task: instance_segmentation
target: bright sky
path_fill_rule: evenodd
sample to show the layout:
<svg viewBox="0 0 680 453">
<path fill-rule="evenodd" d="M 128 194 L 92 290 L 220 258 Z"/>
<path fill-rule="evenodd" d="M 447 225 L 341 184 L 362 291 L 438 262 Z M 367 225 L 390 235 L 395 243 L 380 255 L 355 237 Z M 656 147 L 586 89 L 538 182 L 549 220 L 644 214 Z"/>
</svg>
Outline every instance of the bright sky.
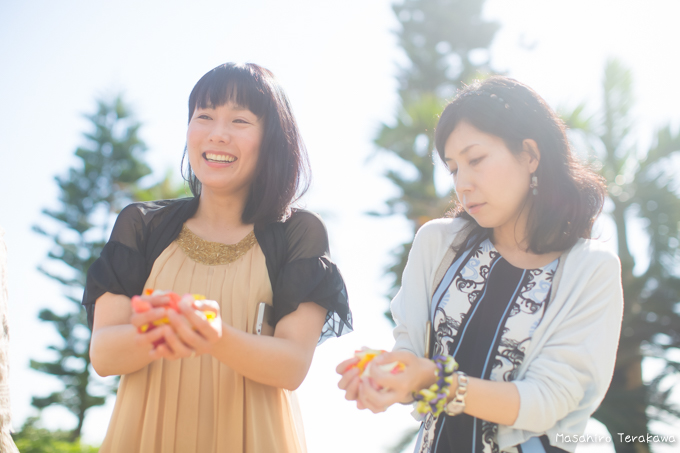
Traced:
<svg viewBox="0 0 680 453">
<path fill-rule="evenodd" d="M 408 225 L 400 218 L 376 219 L 363 213 L 381 208 L 394 189 L 380 176 L 385 160 L 366 160 L 375 150 L 372 140 L 381 122 L 389 122 L 397 105 L 396 62 L 402 58 L 392 31 L 398 27 L 388 0 L 347 0 L 340 2 L 254 0 L 245 2 L 155 0 L 106 2 L 30 0 L 21 2 L 0 1 L 0 171 L 0 226 L 5 229 L 9 255 L 11 393 L 15 428 L 35 410 L 29 405 L 31 395 L 45 395 L 59 387 L 57 381 L 28 369 L 28 359 L 50 359 L 46 346 L 58 339 L 52 328 L 37 321 L 37 312 L 44 306 L 59 311 L 71 308 L 58 286 L 35 270 L 49 252 L 50 242 L 30 231 L 33 224 L 46 224 L 40 209 L 56 206 L 58 190 L 52 178 L 74 164 L 73 154 L 89 124 L 80 116 L 93 110 L 95 97 L 123 91 L 144 125 L 140 133 L 150 148 L 147 158 L 159 179 L 167 169 L 178 170 L 185 139 L 187 94 L 202 74 L 224 61 L 251 61 L 273 70 L 289 95 L 311 157 L 315 180 L 305 206 L 323 214 L 329 229 L 333 256 L 345 275 L 355 319 L 355 333 L 320 346 L 307 379 L 299 391 L 310 452 L 379 451 L 394 443 L 404 428 L 416 425 L 403 406 L 378 415 L 356 410 L 336 387 L 335 364 L 363 345 L 389 349 L 393 342 L 388 322 L 382 317 L 388 281 L 382 276 L 392 249 L 410 239 Z M 640 145 L 648 145 L 653 129 L 670 121 L 677 128 L 680 124 L 680 92 L 677 88 L 680 3 L 672 1 L 573 0 L 565 3 L 540 0 L 487 0 L 486 15 L 503 23 L 491 51 L 494 67 L 532 86 L 552 105 L 574 105 L 586 99 L 594 109 L 599 103 L 603 65 L 607 57 L 618 56 L 634 70 Z M 92 410 L 84 429 L 86 441 L 101 442 L 112 407 L 113 398 L 106 407 Z M 46 426 L 70 428 L 75 421 L 64 409 L 54 408 L 43 413 Z M 579 451 L 609 451 L 607 446 L 588 446 Z"/>
</svg>

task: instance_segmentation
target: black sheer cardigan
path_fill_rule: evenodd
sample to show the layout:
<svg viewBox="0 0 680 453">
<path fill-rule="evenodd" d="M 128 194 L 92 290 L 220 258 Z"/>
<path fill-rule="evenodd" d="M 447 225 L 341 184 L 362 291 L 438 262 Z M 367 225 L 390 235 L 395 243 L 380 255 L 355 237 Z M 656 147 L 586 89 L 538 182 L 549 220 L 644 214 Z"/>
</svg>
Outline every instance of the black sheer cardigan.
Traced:
<svg viewBox="0 0 680 453">
<path fill-rule="evenodd" d="M 327 233 L 322 220 L 313 213 L 303 210 L 294 210 L 285 222 L 272 223 L 255 230 L 255 235 L 266 259 L 266 265 L 273 291 L 274 325 L 283 317 L 296 310 L 301 302 L 314 302 L 328 310 L 319 343 L 332 336 L 338 336 L 352 331 L 352 320 L 346 288 L 340 272 L 330 258 Z M 95 300 L 107 292 L 129 296 L 141 294 L 156 259 L 178 236 L 185 221 L 194 215 L 198 206 L 198 197 L 131 204 L 123 209 L 117 219 L 110 238 L 99 257 L 89 268 L 82 304 L 86 307 L 89 328 L 93 326 Z"/>
</svg>

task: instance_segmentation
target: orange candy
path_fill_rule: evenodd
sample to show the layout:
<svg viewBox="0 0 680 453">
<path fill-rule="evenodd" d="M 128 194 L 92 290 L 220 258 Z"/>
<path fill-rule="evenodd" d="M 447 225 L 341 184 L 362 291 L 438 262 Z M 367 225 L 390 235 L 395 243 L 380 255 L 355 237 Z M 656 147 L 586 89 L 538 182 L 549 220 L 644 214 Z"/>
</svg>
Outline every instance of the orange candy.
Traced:
<svg viewBox="0 0 680 453">
<path fill-rule="evenodd" d="M 370 376 L 371 363 L 374 358 L 383 353 L 388 352 L 384 350 L 378 350 L 362 347 L 362 349 L 355 351 L 354 357 L 361 359 L 358 362 L 347 367 L 346 371 L 352 368 L 358 368 L 360 371 L 360 375 Z M 405 369 L 405 365 L 400 362 L 396 361 L 391 363 L 380 365 L 379 369 L 390 372 L 392 374 L 396 374 L 401 372 Z"/>
<path fill-rule="evenodd" d="M 150 289 L 146 289 L 143 293 L 144 296 L 164 296 L 166 300 L 162 305 L 155 305 L 171 309 L 179 313 L 179 303 L 183 297 L 173 292 Z M 139 296 L 134 295 L 131 299 L 131 304 L 132 308 L 135 313 L 142 313 L 150 310 L 155 307 L 148 301 Z M 144 333 L 152 330 L 164 324 L 169 324 L 169 319 L 165 316 L 164 318 L 145 324 L 138 328 L 139 333 Z M 216 318 L 217 313 L 213 311 L 200 311 L 209 322 Z M 193 300 L 205 300 L 204 296 L 197 294 L 192 294 Z M 154 347 L 165 342 L 164 337 L 154 342 Z"/>
</svg>

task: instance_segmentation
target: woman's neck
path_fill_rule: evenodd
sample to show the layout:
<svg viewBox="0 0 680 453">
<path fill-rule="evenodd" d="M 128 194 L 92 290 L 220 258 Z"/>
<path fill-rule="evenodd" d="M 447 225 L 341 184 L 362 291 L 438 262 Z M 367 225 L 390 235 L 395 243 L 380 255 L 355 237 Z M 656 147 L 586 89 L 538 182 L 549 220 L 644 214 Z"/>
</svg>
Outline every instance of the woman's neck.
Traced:
<svg viewBox="0 0 680 453">
<path fill-rule="evenodd" d="M 497 250 L 505 260 L 516 267 L 526 269 L 533 269 L 542 267 L 548 264 L 560 256 L 562 252 L 552 252 L 537 254 L 529 249 L 529 239 L 527 230 L 528 218 L 528 210 L 524 210 L 518 217 L 502 226 L 494 228 L 491 240 Z"/>
<path fill-rule="evenodd" d="M 502 249 L 511 252 L 527 252 L 529 243 L 527 231 L 528 215 L 528 210 L 525 206 L 516 216 L 502 225 L 495 227 L 492 234 L 492 241 L 494 245 L 499 251 Z"/>
<path fill-rule="evenodd" d="M 501 227 L 494 228 L 491 239 L 496 248 L 514 252 L 528 251 L 528 239 L 526 233 L 526 227 L 519 222 L 514 225 L 508 225 Z"/>
<path fill-rule="evenodd" d="M 238 242 L 253 229 L 252 225 L 243 223 L 242 215 L 246 202 L 245 196 L 238 194 L 225 195 L 206 189 L 201 192 L 198 209 L 193 217 L 186 222 L 187 227 L 200 237 L 210 241 L 231 244 Z"/>
</svg>

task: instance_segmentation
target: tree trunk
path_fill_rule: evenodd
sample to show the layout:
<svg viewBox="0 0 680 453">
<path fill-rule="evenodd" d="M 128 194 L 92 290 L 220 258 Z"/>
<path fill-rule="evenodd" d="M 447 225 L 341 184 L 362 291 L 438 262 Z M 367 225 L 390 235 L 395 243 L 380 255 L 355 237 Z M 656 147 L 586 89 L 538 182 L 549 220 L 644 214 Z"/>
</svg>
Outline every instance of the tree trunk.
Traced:
<svg viewBox="0 0 680 453">
<path fill-rule="evenodd" d="M 633 333 L 626 330 L 633 328 L 624 324 L 613 379 L 605 399 L 595 415 L 609 430 L 617 453 L 650 453 L 649 446 L 645 443 L 625 443 L 625 435 L 639 436 L 648 434 L 648 419 L 646 414 L 647 394 L 642 378 L 642 356 L 640 352 L 640 344 L 628 339 Z M 634 261 L 627 244 L 627 228 L 625 216 L 626 205 L 613 198 L 614 205 L 613 218 L 616 224 L 618 244 L 618 254 L 621 261 L 625 313 L 630 317 L 641 309 L 634 290 L 636 279 L 633 274 Z"/>
</svg>

